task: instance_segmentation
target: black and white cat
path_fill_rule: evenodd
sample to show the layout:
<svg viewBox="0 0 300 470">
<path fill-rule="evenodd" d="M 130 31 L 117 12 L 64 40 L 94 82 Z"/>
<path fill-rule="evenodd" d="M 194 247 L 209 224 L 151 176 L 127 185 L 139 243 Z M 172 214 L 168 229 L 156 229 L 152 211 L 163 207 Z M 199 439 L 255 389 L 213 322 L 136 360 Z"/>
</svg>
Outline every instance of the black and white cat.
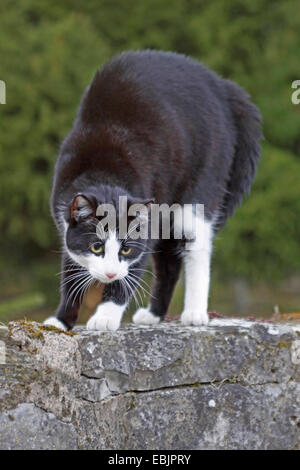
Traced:
<svg viewBox="0 0 300 470">
<path fill-rule="evenodd" d="M 148 308 L 139 308 L 132 320 L 138 324 L 156 324 L 164 318 L 183 262 L 186 282 L 184 305 L 181 321 L 185 325 L 203 325 L 208 323 L 207 310 L 212 244 L 215 233 L 223 226 L 250 187 L 254 176 L 260 152 L 259 141 L 262 136 L 260 114 L 243 90 L 233 83 L 219 77 L 200 63 L 183 55 L 148 50 L 123 52 L 101 68 L 84 94 L 72 129 L 63 143 L 56 166 L 52 195 L 52 213 L 63 240 L 65 251 L 62 258 L 61 300 L 56 316 L 45 320 L 46 324 L 69 329 L 75 325 L 84 292 L 92 282 L 98 281 L 105 284 L 103 300 L 87 324 L 87 329 L 116 330 L 119 326 L 124 312 L 144 272 L 148 253 L 152 252 L 155 277 Z M 183 239 L 162 239 L 133 240 L 129 232 L 125 238 L 119 238 L 118 227 L 100 236 L 96 229 L 101 218 L 97 216 L 97 207 L 102 203 L 113 204 L 118 214 L 120 196 L 127 197 L 129 204 L 141 202 L 151 209 L 151 201 L 160 204 L 179 204 L 188 212 L 195 203 L 204 205 L 205 217 L 193 212 L 197 227 L 184 227 Z M 192 239 L 189 249 L 185 249 L 184 238 Z"/>
</svg>

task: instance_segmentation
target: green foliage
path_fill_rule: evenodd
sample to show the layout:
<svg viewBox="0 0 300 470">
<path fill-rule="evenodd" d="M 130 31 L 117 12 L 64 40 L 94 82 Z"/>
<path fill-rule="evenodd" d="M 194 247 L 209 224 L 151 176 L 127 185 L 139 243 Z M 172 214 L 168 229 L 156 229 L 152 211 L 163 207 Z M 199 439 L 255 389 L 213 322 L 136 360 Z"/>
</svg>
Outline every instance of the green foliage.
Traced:
<svg viewBox="0 0 300 470">
<path fill-rule="evenodd" d="M 219 267 L 222 271 L 232 275 L 245 276 L 254 279 L 272 279 L 281 278 L 295 271 L 300 269 L 300 247 L 299 243 L 300 223 L 300 187 L 299 183 L 300 161 L 291 154 L 266 144 L 264 145 L 262 158 L 251 194 L 228 222 L 227 227 L 218 235 L 216 243 L 216 259 Z"/>
<path fill-rule="evenodd" d="M 285 147 L 300 155 L 300 106 L 296 106 L 291 103 L 292 90 L 291 85 L 294 80 L 299 79 L 300 21 L 300 11 L 295 0 L 224 0 L 205 2 L 200 2 L 196 0 L 193 7 L 199 6 L 197 14 L 192 13 L 187 27 L 194 42 L 194 49 L 198 58 L 220 73 L 235 80 L 250 93 L 261 110 L 264 120 L 264 130 L 266 138 L 273 144 Z"/>
<path fill-rule="evenodd" d="M 99 66 L 115 53 L 128 49 L 156 48 L 181 52 L 192 55 L 225 76 L 236 81 L 247 89 L 260 108 L 264 119 L 264 132 L 270 145 L 265 145 L 263 158 L 252 194 L 221 234 L 217 246 L 217 266 L 220 271 L 250 277 L 277 277 L 299 268 L 298 234 L 299 194 L 298 185 L 300 145 L 300 107 L 291 103 L 291 81 L 299 79 L 300 11 L 294 0 L 168 0 L 73 0 L 21 1 L 2 0 L 0 6 L 0 79 L 5 81 L 7 86 L 7 105 L 0 105 L 0 190 L 1 194 L 0 227 L 2 233 L 0 266 L 10 260 L 25 264 L 34 257 L 38 258 L 57 247 L 54 227 L 49 214 L 49 197 L 54 164 L 60 143 L 70 128 L 82 93 Z"/>
<path fill-rule="evenodd" d="M 53 13 L 48 15 L 35 9 L 33 1 L 25 1 L 16 9 L 8 0 L 1 3 L 0 53 L 1 61 L 0 76 L 7 84 L 7 104 L 0 107 L 0 153 L 1 197 L 0 226 L 8 241 L 7 246 L 14 246 L 13 253 L 22 253 L 30 247 L 33 251 L 35 247 L 48 248 L 53 241 L 54 232 L 50 218 L 48 201 L 49 197 L 53 167 L 60 143 L 66 134 L 71 124 L 82 93 L 97 68 L 109 57 L 107 46 L 98 34 L 96 34 L 88 17 L 72 13 L 52 20 Z"/>
</svg>

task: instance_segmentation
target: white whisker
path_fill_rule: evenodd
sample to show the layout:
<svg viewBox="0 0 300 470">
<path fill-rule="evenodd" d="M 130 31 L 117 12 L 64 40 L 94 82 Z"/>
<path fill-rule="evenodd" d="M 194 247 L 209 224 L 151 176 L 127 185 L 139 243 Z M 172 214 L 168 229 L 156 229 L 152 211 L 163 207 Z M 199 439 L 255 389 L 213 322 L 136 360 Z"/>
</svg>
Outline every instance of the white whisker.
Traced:
<svg viewBox="0 0 300 470">
<path fill-rule="evenodd" d="M 154 277 L 156 278 L 156 275 L 151 271 L 146 269 L 140 268 L 133 268 L 133 270 L 138 271 L 140 271 L 145 272 L 150 274 Z"/>
<path fill-rule="evenodd" d="M 88 275 L 88 273 L 86 273 L 86 275 L 75 281 L 74 285 L 72 285 L 67 297 L 66 301 L 66 305 L 67 305 L 69 301 L 73 296 L 77 290 L 85 281 Z"/>
<path fill-rule="evenodd" d="M 144 287 L 140 284 L 138 280 L 131 277 L 132 278 L 130 278 L 132 282 L 134 282 L 137 287 L 141 288 L 145 296 L 145 293 L 149 295 L 150 297 L 155 299 L 155 297 Z"/>
<path fill-rule="evenodd" d="M 90 280 L 90 278 L 86 278 L 88 279 L 84 279 L 82 283 L 78 286 L 76 288 L 73 293 L 73 295 L 75 294 L 74 298 L 73 299 L 72 304 L 73 306 L 78 295 Z M 76 291 L 76 295 L 75 293 Z"/>
</svg>

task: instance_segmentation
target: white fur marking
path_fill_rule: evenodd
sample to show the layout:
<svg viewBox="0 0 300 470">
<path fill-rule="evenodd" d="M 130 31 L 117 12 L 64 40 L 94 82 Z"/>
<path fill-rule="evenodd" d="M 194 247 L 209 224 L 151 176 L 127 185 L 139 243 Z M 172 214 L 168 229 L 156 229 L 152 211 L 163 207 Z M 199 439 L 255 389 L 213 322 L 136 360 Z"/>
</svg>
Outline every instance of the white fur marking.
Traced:
<svg viewBox="0 0 300 470">
<path fill-rule="evenodd" d="M 124 260 L 119 260 L 120 241 L 116 237 L 116 233 L 110 233 L 110 234 L 105 243 L 105 252 L 104 257 L 95 255 L 92 253 L 83 254 L 79 255 L 67 249 L 69 256 L 78 264 L 86 268 L 92 277 L 103 283 L 108 283 L 125 278 L 127 276 L 129 263 Z M 106 273 L 115 273 L 116 275 L 114 278 L 110 279 L 106 276 Z"/>
<path fill-rule="evenodd" d="M 66 331 L 67 329 L 63 323 L 55 317 L 53 316 L 52 316 L 48 318 L 43 322 L 44 325 L 53 326 L 59 329 Z"/>
<path fill-rule="evenodd" d="M 135 324 L 152 325 L 157 324 L 160 322 L 160 318 L 152 313 L 146 308 L 139 308 L 133 317 L 133 321 Z"/>
<path fill-rule="evenodd" d="M 195 240 L 189 243 L 189 249 L 185 254 L 184 260 L 186 285 L 185 288 L 184 311 L 181 315 L 181 322 L 185 325 L 206 325 L 209 320 L 207 312 L 209 288 L 210 276 L 210 261 L 212 246 L 212 223 L 206 221 L 201 217 L 196 217 L 197 229 L 197 236 Z"/>
<path fill-rule="evenodd" d="M 124 311 L 125 311 L 126 305 L 118 305 L 111 301 L 109 301 L 99 305 L 96 310 L 95 314 L 90 318 L 86 325 L 88 330 L 113 331 L 117 330 L 119 328 Z"/>
</svg>

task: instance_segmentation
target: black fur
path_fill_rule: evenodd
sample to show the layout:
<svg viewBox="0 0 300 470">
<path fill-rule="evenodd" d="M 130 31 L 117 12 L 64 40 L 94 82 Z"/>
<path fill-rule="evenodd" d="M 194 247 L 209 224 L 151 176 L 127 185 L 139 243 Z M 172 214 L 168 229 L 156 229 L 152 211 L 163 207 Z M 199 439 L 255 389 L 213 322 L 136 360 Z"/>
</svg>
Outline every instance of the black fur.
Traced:
<svg viewBox="0 0 300 470">
<path fill-rule="evenodd" d="M 117 205 L 118 195 L 125 194 L 132 198 L 142 200 L 154 198 L 157 203 L 200 203 L 205 205 L 205 217 L 209 220 L 217 214 L 216 230 L 223 226 L 250 187 L 254 176 L 260 151 L 261 121 L 257 108 L 250 102 L 247 94 L 235 84 L 218 76 L 195 60 L 178 54 L 153 51 L 124 52 L 105 65 L 96 74 L 91 84 L 85 92 L 72 129 L 64 142 L 56 165 L 52 196 L 52 213 L 60 230 L 62 230 L 60 222 L 62 211 L 70 224 L 68 239 L 70 243 L 81 245 L 87 241 L 79 234 L 89 229 L 85 222 L 73 221 L 71 214 L 71 205 L 75 195 L 79 193 L 87 195 L 94 203 L 113 202 Z M 178 255 L 177 241 L 159 241 L 150 248 L 160 252 L 153 255 L 157 279 L 154 284 L 152 311 L 163 318 L 167 310 L 174 286 L 179 274 L 181 261 Z M 57 317 L 69 327 L 73 326 L 77 318 L 79 303 L 74 307 L 66 306 L 66 291 L 64 287 Z M 111 284 L 105 288 L 105 297 L 119 301 L 123 295 L 119 286 Z M 63 262 L 64 270 L 70 261 L 64 256 Z"/>
</svg>

